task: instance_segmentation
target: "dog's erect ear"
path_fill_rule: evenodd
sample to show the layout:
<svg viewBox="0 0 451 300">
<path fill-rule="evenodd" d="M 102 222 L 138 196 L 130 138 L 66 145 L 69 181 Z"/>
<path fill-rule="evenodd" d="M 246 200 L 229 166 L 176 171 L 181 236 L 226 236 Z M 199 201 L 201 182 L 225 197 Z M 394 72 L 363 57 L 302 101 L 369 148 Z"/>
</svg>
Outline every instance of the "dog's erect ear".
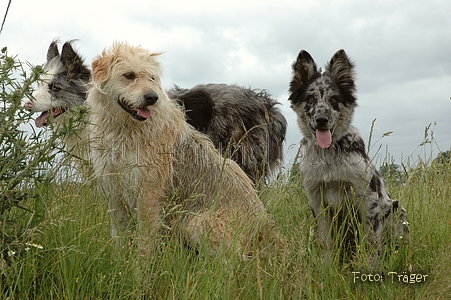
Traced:
<svg viewBox="0 0 451 300">
<path fill-rule="evenodd" d="M 65 42 L 62 48 L 61 59 L 65 66 L 69 66 L 73 64 L 79 63 L 81 60 L 77 53 L 74 51 L 70 42 Z"/>
<path fill-rule="evenodd" d="M 107 56 L 100 56 L 95 60 L 93 61 L 92 66 L 92 78 L 94 82 L 98 85 L 100 85 L 106 81 L 107 81 L 111 74 L 111 69 L 112 63 L 114 59 L 114 56 L 109 55 Z"/>
<path fill-rule="evenodd" d="M 340 86 L 345 87 L 349 89 L 355 89 L 354 78 L 355 77 L 354 64 L 347 55 L 344 50 L 340 50 L 335 53 L 326 67 L 326 71 L 330 74 L 331 78 L 335 80 Z"/>
<path fill-rule="evenodd" d="M 303 50 L 298 54 L 297 60 L 293 63 L 292 67 L 293 73 L 293 80 L 302 86 L 306 85 L 313 76 L 318 73 L 317 66 L 310 54 L 307 51 Z"/>
<path fill-rule="evenodd" d="M 54 57 L 60 56 L 59 55 L 58 45 L 56 41 L 53 41 L 50 45 L 47 54 L 47 61 L 51 61 Z"/>
<path fill-rule="evenodd" d="M 320 76 L 320 72 L 318 71 L 317 66 L 310 54 L 306 50 L 301 50 L 296 60 L 292 65 L 293 75 L 292 81 L 290 83 L 290 95 L 289 100 L 293 102 L 299 101 L 299 97 L 313 78 L 316 78 Z"/>
<path fill-rule="evenodd" d="M 75 51 L 74 51 L 70 42 L 65 42 L 63 46 L 61 56 L 61 60 L 64 66 L 70 71 L 76 73 L 80 72 L 80 67 L 82 64 L 82 60 Z"/>
<path fill-rule="evenodd" d="M 85 81 L 89 81 L 91 74 L 90 70 L 85 66 L 83 58 L 78 55 L 73 48 L 70 42 L 66 42 L 63 46 L 61 56 L 61 60 L 63 64 L 67 69 L 69 74 L 73 77 L 79 78 Z"/>
</svg>

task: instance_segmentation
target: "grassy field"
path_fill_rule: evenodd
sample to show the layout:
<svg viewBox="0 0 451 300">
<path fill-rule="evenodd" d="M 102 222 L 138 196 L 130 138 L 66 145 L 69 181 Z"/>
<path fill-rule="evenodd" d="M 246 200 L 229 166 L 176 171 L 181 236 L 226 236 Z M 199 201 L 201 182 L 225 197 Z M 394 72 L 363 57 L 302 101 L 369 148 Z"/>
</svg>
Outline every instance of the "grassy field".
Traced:
<svg viewBox="0 0 451 300">
<path fill-rule="evenodd" d="M 41 196 L 28 202 L 34 223 L 25 234 L 29 243 L 15 245 L 17 251 L 1 264 L 3 299 L 284 299 L 448 299 L 451 292 L 451 164 L 435 165 L 412 172 L 404 185 L 388 183 L 392 196 L 401 200 L 408 211 L 411 227 L 412 243 L 384 258 L 385 271 L 372 273 L 357 262 L 344 264 L 334 263 L 325 266 L 322 261 L 322 249 L 318 244 L 314 230 L 314 221 L 309 209 L 307 199 L 299 182 L 280 179 L 263 188 L 260 194 L 269 211 L 281 228 L 288 242 L 286 254 L 267 258 L 255 257 L 247 261 L 236 259 L 223 253 L 213 257 L 187 249 L 182 243 L 170 235 L 162 237 L 145 273 L 138 275 L 140 265 L 134 248 L 117 250 L 109 232 L 109 219 L 106 200 L 96 192 L 93 183 L 65 183 L 36 186 Z"/>
<path fill-rule="evenodd" d="M 260 189 L 261 197 L 287 240 L 286 252 L 269 255 L 257 255 L 244 261 L 223 251 L 214 256 L 188 249 L 166 229 L 162 233 L 154 253 L 145 266 L 137 258 L 138 252 L 133 244 L 118 249 L 116 241 L 110 238 L 107 201 L 96 189 L 93 181 L 76 182 L 61 179 L 68 170 L 56 164 L 52 164 L 57 156 L 57 135 L 45 140 L 39 132 L 27 138 L 20 126 L 29 123 L 31 114 L 23 111 L 22 99 L 31 92 L 30 87 L 40 71 L 34 70 L 30 80 L 20 63 L 8 55 L 5 47 L 0 52 L 0 101 L 2 105 L 0 133 L 0 204 L 1 216 L 0 241 L 0 288 L 2 299 L 258 299 L 449 299 L 451 292 L 451 164 L 417 164 L 408 170 L 408 178 L 404 182 L 387 178 L 391 196 L 400 200 L 409 213 L 412 242 L 396 251 L 388 251 L 382 262 L 382 271 L 370 271 L 365 262 L 365 254 L 345 264 L 333 261 L 329 264 L 322 263 L 323 252 L 316 238 L 313 218 L 299 179 L 289 180 L 283 176 Z M 50 175 L 58 174 L 55 180 L 47 180 L 46 167 L 52 168 Z M 15 73 L 20 73 L 23 81 L 18 82 Z M 425 132 L 425 143 L 430 142 L 427 138 L 429 126 Z"/>
</svg>

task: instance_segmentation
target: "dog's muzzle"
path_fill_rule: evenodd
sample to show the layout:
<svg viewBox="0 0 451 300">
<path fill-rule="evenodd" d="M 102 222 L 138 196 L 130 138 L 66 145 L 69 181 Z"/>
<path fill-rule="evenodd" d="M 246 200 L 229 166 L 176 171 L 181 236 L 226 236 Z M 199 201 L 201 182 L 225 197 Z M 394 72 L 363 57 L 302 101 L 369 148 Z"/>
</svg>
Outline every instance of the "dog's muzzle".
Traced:
<svg viewBox="0 0 451 300">
<path fill-rule="evenodd" d="M 316 125 L 315 128 L 311 126 L 312 131 L 316 139 L 318 146 L 324 149 L 328 148 L 331 146 L 332 142 L 332 129 L 329 129 L 328 126 L 329 119 L 327 115 L 321 114 L 317 116 L 316 115 L 315 121 Z"/>
<path fill-rule="evenodd" d="M 126 103 L 125 98 L 120 98 L 118 99 L 118 103 L 122 109 L 128 113 L 135 119 L 140 121 L 144 121 L 151 117 L 151 110 L 147 107 L 153 105 L 157 102 L 159 97 L 157 93 L 153 91 L 151 91 L 143 95 L 143 101 L 142 106 L 136 107 L 131 106 Z"/>
<path fill-rule="evenodd" d="M 327 116 L 328 115 L 320 115 L 316 116 L 315 120 L 317 127 L 316 129 L 320 129 L 325 130 L 327 129 L 327 126 L 329 119 Z"/>
</svg>

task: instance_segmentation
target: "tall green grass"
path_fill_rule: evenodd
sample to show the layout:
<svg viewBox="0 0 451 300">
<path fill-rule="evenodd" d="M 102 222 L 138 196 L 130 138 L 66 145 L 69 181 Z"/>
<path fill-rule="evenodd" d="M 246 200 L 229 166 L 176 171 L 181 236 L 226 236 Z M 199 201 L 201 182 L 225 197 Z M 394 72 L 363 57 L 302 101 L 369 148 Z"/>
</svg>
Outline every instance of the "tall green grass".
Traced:
<svg viewBox="0 0 451 300">
<path fill-rule="evenodd" d="M 5 299 L 227 299 L 446 299 L 451 289 L 451 215 L 450 200 L 451 164 L 434 164 L 411 170 L 405 184 L 398 184 L 389 186 L 392 196 L 401 200 L 408 211 L 411 225 L 412 242 L 384 258 L 384 272 L 379 272 L 383 281 L 370 282 L 364 267 L 353 262 L 342 264 L 336 262 L 326 265 L 322 262 L 323 252 L 317 241 L 313 221 L 306 197 L 300 184 L 296 180 L 280 179 L 263 188 L 261 195 L 270 213 L 278 223 L 288 242 L 285 254 L 278 253 L 271 257 L 254 257 L 246 262 L 221 253 L 214 257 L 188 249 L 176 238 L 170 235 L 161 236 L 161 242 L 145 268 L 138 262 L 136 249 L 132 246 L 117 250 L 116 242 L 110 238 L 107 204 L 102 195 L 97 193 L 93 183 L 61 182 L 35 187 L 41 198 L 28 201 L 29 210 L 40 205 L 43 215 L 42 222 L 29 229 L 28 235 L 29 249 L 2 261 L 2 277 L 1 286 Z M 405 274 L 423 274 L 422 282 L 404 283 Z"/>
</svg>

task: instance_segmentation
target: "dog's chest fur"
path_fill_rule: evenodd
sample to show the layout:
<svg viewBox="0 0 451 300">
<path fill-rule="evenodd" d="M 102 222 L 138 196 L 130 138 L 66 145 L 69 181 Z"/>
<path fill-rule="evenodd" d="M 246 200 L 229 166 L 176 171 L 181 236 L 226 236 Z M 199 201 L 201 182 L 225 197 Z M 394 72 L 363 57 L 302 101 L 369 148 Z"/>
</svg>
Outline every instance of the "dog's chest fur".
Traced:
<svg viewBox="0 0 451 300">
<path fill-rule="evenodd" d="M 309 197 L 310 201 L 314 202 L 315 206 L 321 204 L 317 202 L 318 196 L 322 199 L 322 204 L 326 206 L 328 205 L 337 206 L 341 204 L 343 196 L 348 195 L 359 203 L 369 193 L 368 186 L 372 176 L 372 166 L 366 154 L 365 154 L 363 141 L 355 128 L 351 126 L 348 134 L 327 149 L 322 149 L 317 145 L 315 140 L 308 138 L 303 139 L 299 157 L 300 162 L 299 166 L 304 187 L 309 195 L 315 194 L 315 197 Z"/>
<path fill-rule="evenodd" d="M 157 113 L 148 120 L 139 123 L 139 127 L 126 122 L 137 123 L 129 115 L 121 119 L 112 118 L 111 114 L 103 112 L 94 108 L 91 115 L 91 123 L 96 124 L 91 126 L 91 132 L 92 162 L 97 176 L 101 178 L 104 188 L 109 190 L 109 194 L 119 196 L 127 202 L 130 207 L 136 207 L 136 199 L 142 196 L 144 192 L 164 186 L 171 181 L 172 172 L 171 163 L 173 159 L 172 153 L 176 139 L 171 137 L 176 136 L 178 116 L 164 116 L 164 119 L 172 117 L 174 121 L 169 123 L 161 119 Z M 116 176 L 116 180 L 111 179 Z M 123 122 L 118 124 L 115 122 Z"/>
</svg>

